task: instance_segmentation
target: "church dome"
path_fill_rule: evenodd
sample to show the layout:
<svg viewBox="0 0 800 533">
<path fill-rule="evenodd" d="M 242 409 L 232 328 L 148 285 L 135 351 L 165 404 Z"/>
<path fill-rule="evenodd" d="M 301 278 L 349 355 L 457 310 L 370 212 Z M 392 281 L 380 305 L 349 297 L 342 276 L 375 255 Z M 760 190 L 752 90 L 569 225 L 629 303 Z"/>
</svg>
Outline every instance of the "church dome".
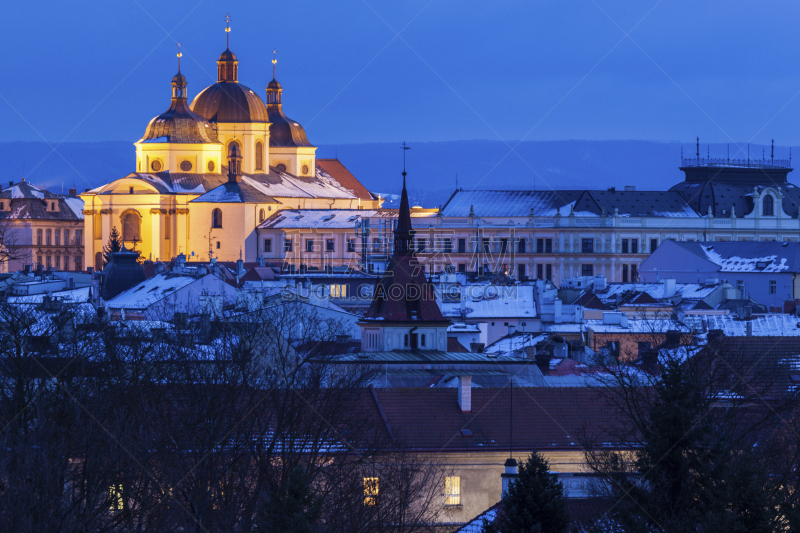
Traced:
<svg viewBox="0 0 800 533">
<path fill-rule="evenodd" d="M 201 116 L 192 112 L 187 104 L 186 91 L 186 79 L 179 71 L 172 80 L 172 101 L 168 110 L 152 119 L 148 124 L 145 134 L 138 142 L 143 143 L 217 143 L 218 141 L 215 130 L 209 122 Z"/>
<path fill-rule="evenodd" d="M 192 111 L 212 122 L 221 123 L 236 123 L 267 122 L 268 118 L 266 109 L 262 100 L 256 93 L 247 87 L 237 82 L 222 81 L 209 86 L 197 95 L 191 105 Z"/>
<path fill-rule="evenodd" d="M 192 111 L 215 123 L 237 123 L 268 122 L 267 113 L 263 102 L 254 91 L 238 82 L 238 59 L 227 47 L 217 60 L 218 72 L 218 82 L 198 93 L 191 105 Z"/>
<path fill-rule="evenodd" d="M 238 61 L 234 53 L 228 49 L 226 49 L 220 56 L 219 60 L 217 61 L 222 62 L 224 62 L 231 61 L 229 62 Z"/>
<path fill-rule="evenodd" d="M 268 116 L 270 136 L 270 145 L 277 147 L 308 147 L 313 146 L 308 140 L 304 129 L 300 124 L 286 116 L 282 109 L 282 89 L 280 83 L 274 79 L 267 85 L 267 103 L 266 108 Z"/>
</svg>

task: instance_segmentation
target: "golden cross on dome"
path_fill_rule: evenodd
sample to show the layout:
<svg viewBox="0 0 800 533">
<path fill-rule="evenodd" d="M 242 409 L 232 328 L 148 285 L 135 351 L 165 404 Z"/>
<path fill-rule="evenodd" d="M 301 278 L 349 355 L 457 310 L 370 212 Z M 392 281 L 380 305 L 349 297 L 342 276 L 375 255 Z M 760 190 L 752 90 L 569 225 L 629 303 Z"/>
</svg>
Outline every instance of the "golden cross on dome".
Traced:
<svg viewBox="0 0 800 533">
<path fill-rule="evenodd" d="M 230 49 L 229 48 L 229 32 L 231 31 L 230 24 L 231 19 L 229 14 L 226 14 L 225 21 L 226 19 L 226 30 L 225 28 L 226 34 L 226 48 Z"/>
<path fill-rule="evenodd" d="M 276 57 L 276 49 L 273 49 L 273 57 L 272 61 L 273 67 L 273 79 L 275 79 L 275 73 L 277 60 Z"/>
</svg>

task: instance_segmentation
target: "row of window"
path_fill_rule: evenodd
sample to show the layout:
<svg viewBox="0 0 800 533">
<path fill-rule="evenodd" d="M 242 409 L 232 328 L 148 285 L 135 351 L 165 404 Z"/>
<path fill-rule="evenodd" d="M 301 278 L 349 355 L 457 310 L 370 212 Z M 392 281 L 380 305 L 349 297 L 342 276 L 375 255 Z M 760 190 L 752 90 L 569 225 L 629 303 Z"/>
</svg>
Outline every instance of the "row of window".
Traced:
<svg viewBox="0 0 800 533">
<path fill-rule="evenodd" d="M 456 505 L 461 505 L 460 476 L 449 476 L 445 478 L 445 505 L 451 506 Z M 378 499 L 380 491 L 380 477 L 363 477 L 363 483 L 364 505 L 373 506 L 378 504 Z M 122 484 L 116 483 L 109 487 L 110 509 L 113 512 L 118 512 L 124 510 L 124 496 Z"/>
<path fill-rule="evenodd" d="M 53 268 L 56 270 L 62 270 L 62 256 L 58 255 L 45 255 L 47 256 L 37 255 L 37 265 L 33 265 L 35 269 L 40 265 L 47 270 Z M 82 256 L 80 255 L 74 257 L 74 262 L 71 266 L 71 258 L 68 254 L 63 257 L 63 270 L 66 271 L 71 270 L 78 271 L 82 271 Z"/>
<path fill-rule="evenodd" d="M 74 238 L 74 242 L 70 242 L 70 230 L 66 229 L 62 230 L 58 229 L 53 230 L 51 229 L 37 229 L 36 238 L 36 245 L 53 245 L 60 246 L 62 242 L 62 234 L 64 245 L 82 245 L 82 230 L 75 230 Z"/>
<path fill-rule="evenodd" d="M 639 249 L 638 239 L 622 239 L 621 243 L 622 253 L 639 254 Z M 553 253 L 552 238 L 537 239 L 536 253 Z M 581 248 L 582 253 L 594 253 L 594 239 L 590 238 L 582 239 Z M 449 237 L 441 240 L 441 250 L 445 253 L 453 253 L 452 241 Z M 426 252 L 427 238 L 416 238 L 416 249 L 418 253 Z M 517 244 L 517 253 L 526 253 L 527 247 L 526 239 L 518 239 Z M 305 239 L 305 252 L 315 252 L 315 239 Z M 335 239 L 325 239 L 325 252 L 335 252 Z M 466 253 L 466 238 L 459 238 L 457 244 L 457 253 Z M 482 238 L 482 252 L 491 253 L 491 244 L 489 238 Z M 499 242 L 499 252 L 505 254 L 508 250 L 508 239 L 502 238 Z M 356 252 L 356 239 L 347 239 L 347 252 Z M 293 239 L 284 239 L 284 251 L 290 253 L 293 249 Z M 272 252 L 272 247 L 271 239 L 265 239 L 263 247 L 263 252 Z M 378 251 L 381 246 L 381 238 L 373 238 L 373 248 Z M 651 239 L 651 252 L 658 246 L 658 239 Z M 214 213 L 219 212 L 219 224 L 212 227 L 221 227 L 221 211 L 215 208 Z M 217 218 L 213 218 L 216 225 Z"/>
<path fill-rule="evenodd" d="M 450 506 L 461 505 L 460 476 L 449 476 L 445 478 L 445 505 Z M 378 477 L 363 477 L 364 495 L 364 505 L 377 505 L 378 501 L 380 481 Z"/>
</svg>

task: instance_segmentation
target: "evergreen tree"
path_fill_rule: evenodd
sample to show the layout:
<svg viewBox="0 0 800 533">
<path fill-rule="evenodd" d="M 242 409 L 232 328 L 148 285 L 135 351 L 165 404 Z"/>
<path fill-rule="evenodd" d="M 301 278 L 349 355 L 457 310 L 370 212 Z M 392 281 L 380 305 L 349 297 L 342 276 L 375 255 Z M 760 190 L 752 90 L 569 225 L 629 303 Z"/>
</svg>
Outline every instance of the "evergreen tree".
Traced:
<svg viewBox="0 0 800 533">
<path fill-rule="evenodd" d="M 299 466 L 291 470 L 285 483 L 270 492 L 264 507 L 257 516 L 255 532 L 260 533 L 275 532 L 298 533 L 312 533 L 320 530 L 318 524 L 321 513 L 319 502 L 306 481 L 303 469 Z"/>
<path fill-rule="evenodd" d="M 120 236 L 115 226 L 111 230 L 109 237 L 108 243 L 104 246 L 103 251 L 103 266 L 106 266 L 111 260 L 111 254 L 120 251 L 122 248 L 122 241 Z"/>
<path fill-rule="evenodd" d="M 549 472 L 549 464 L 539 453 L 533 452 L 526 462 L 521 465 L 518 479 L 509 484 L 508 491 L 502 497 L 503 511 L 492 524 L 484 523 L 483 533 L 565 533 L 569 525 L 562 485 Z"/>
</svg>

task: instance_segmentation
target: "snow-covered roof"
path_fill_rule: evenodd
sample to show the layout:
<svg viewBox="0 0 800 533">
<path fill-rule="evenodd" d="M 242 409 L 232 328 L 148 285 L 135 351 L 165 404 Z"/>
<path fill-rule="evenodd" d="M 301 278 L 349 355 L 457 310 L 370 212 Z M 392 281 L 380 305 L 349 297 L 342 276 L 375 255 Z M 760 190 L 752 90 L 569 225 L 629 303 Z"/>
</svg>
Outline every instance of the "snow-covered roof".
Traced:
<svg viewBox="0 0 800 533">
<path fill-rule="evenodd" d="M 319 167 L 316 168 L 316 175 L 309 177 L 298 177 L 270 166 L 269 173 L 243 174 L 241 183 L 266 197 L 359 199 L 357 195 Z M 148 173 L 133 173 L 123 178 L 143 181 L 163 194 L 192 194 L 205 195 L 228 182 L 227 167 L 222 166 L 221 173 L 172 173 L 168 172 Z M 115 187 L 114 182 L 94 189 L 90 192 L 100 194 L 112 192 Z M 226 197 L 230 201 L 236 201 Z"/>
<path fill-rule="evenodd" d="M 719 272 L 758 272 L 777 273 L 800 272 L 800 243 L 792 242 L 762 241 L 728 242 L 718 242 L 708 243 L 675 241 L 675 244 L 719 266 Z"/>
<path fill-rule="evenodd" d="M 739 319 L 733 315 L 710 315 L 703 317 L 709 330 L 722 330 L 726 336 L 747 336 L 747 323 L 752 324 L 752 336 L 800 336 L 800 319 L 794 315 L 784 314 L 768 314 L 745 320 Z"/>
<path fill-rule="evenodd" d="M 398 209 L 285 209 L 274 214 L 262 223 L 258 228 L 302 229 L 311 227 L 319 229 L 352 229 L 357 221 L 362 221 L 366 219 L 374 219 L 397 218 Z M 435 217 L 436 210 L 411 210 L 412 219 Z"/>
<path fill-rule="evenodd" d="M 91 287 L 84 287 L 80 288 L 51 292 L 48 294 L 51 298 L 60 300 L 66 303 L 81 303 L 88 302 L 91 292 Z M 17 304 L 41 304 L 48 295 L 47 293 L 17 296 L 9 296 L 7 302 Z"/>
<path fill-rule="evenodd" d="M 480 318 L 533 318 L 537 316 L 533 294 L 533 285 L 500 286 L 488 285 L 468 285 L 461 288 L 464 304 L 465 318 L 473 319 Z M 442 314 L 446 317 L 461 317 L 461 302 L 443 302 L 437 298 Z"/>
<path fill-rule="evenodd" d="M 629 319 L 626 326 L 615 324 L 604 324 L 603 320 L 595 319 L 584 320 L 580 323 L 542 324 L 542 330 L 551 333 L 578 333 L 587 331 L 589 329 L 596 333 L 629 333 L 636 334 L 659 333 L 664 333 L 671 330 L 678 330 L 689 331 L 688 327 L 668 318 L 656 318 L 654 319 Z"/>
<path fill-rule="evenodd" d="M 472 212 L 479 217 L 529 217 L 532 211 L 535 216 L 564 216 L 593 217 L 617 215 L 624 217 L 646 217 L 699 218 L 700 216 L 677 192 L 667 191 L 564 190 L 536 191 L 458 190 L 451 198 L 443 209 L 443 216 L 466 217 Z"/>
<path fill-rule="evenodd" d="M 611 301 L 615 301 L 620 295 L 630 292 L 639 292 L 646 293 L 658 300 L 666 298 L 665 284 L 661 282 L 657 283 L 610 283 L 604 291 L 594 293 L 605 303 Z M 706 298 L 719 288 L 720 284 L 707 285 L 692 283 L 676 283 L 674 295 L 682 299 L 695 300 L 700 300 Z"/>
<path fill-rule="evenodd" d="M 569 215 L 569 208 L 562 209 L 568 204 L 577 200 L 582 191 L 528 191 L 520 190 L 516 191 L 500 190 L 458 190 L 450 199 L 442 211 L 443 216 L 468 217 L 471 209 L 477 217 L 529 217 L 533 209 L 535 216 L 554 216 L 560 207 L 563 216 Z"/>
<path fill-rule="evenodd" d="M 539 343 L 550 339 L 550 335 L 546 334 L 518 333 L 511 336 L 506 336 L 496 341 L 484 349 L 484 353 L 495 353 L 499 354 L 522 350 L 527 347 L 535 346 Z"/>
<path fill-rule="evenodd" d="M 199 280 L 199 278 L 168 273 L 160 273 L 121 293 L 107 302 L 106 306 L 111 309 L 144 309 Z"/>
</svg>

